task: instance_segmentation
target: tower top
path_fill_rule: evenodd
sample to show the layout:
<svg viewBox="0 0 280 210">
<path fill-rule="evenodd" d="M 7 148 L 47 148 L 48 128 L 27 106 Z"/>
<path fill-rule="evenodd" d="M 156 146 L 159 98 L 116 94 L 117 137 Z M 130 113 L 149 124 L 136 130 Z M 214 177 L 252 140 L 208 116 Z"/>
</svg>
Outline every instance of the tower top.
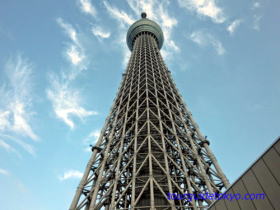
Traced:
<svg viewBox="0 0 280 210">
<path fill-rule="evenodd" d="M 162 47 L 164 39 L 163 33 L 160 26 L 155 22 L 147 18 L 146 19 L 147 15 L 145 12 L 142 12 L 141 15 L 142 18 L 138 20 L 130 26 L 130 27 L 127 33 L 127 43 L 128 47 L 132 52 L 134 41 L 139 33 L 143 32 L 147 32 L 152 33 L 155 37 L 157 41 L 159 49 Z"/>
</svg>

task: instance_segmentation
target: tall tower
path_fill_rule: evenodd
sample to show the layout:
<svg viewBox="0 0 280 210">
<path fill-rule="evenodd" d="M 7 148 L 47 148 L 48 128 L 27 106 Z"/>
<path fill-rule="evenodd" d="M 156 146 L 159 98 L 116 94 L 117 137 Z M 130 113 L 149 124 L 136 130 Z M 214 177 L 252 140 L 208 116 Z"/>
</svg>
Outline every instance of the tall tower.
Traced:
<svg viewBox="0 0 280 210">
<path fill-rule="evenodd" d="M 168 193 L 176 193 L 181 194 L 190 193 L 194 194 L 201 193 L 216 193 L 228 187 L 229 183 L 209 147 L 209 142 L 201 133 L 191 114 L 184 103 L 171 77 L 170 72 L 165 65 L 160 53 L 164 38 L 160 25 L 146 18 L 146 14 L 142 13 L 142 18 L 134 23 L 129 29 L 127 35 L 127 44 L 132 53 L 118 93 L 96 145 L 92 147 L 92 154 L 69 210 L 122 209 L 199 209 L 209 206 L 212 201 L 200 199 L 196 200 L 185 199 L 179 200 L 168 199 Z"/>
</svg>

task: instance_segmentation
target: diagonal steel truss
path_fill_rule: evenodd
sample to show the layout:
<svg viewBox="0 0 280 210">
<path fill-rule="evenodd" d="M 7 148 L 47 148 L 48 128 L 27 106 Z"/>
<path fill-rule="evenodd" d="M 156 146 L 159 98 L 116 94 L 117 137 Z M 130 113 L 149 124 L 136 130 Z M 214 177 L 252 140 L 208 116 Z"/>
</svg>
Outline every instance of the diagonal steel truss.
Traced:
<svg viewBox="0 0 280 210">
<path fill-rule="evenodd" d="M 180 194 L 189 193 L 195 194 L 200 193 L 212 193 L 219 192 L 230 185 L 209 147 L 209 142 L 202 134 L 183 101 L 171 77 L 170 72 L 165 65 L 159 51 L 156 39 L 152 33 L 142 32 L 136 36 L 131 57 L 116 98 L 97 143 L 92 149 L 92 154 L 71 205 L 70 210 L 117 209 L 202 209 L 210 204 L 212 200 L 167 200 L 167 193 L 176 193 Z"/>
</svg>

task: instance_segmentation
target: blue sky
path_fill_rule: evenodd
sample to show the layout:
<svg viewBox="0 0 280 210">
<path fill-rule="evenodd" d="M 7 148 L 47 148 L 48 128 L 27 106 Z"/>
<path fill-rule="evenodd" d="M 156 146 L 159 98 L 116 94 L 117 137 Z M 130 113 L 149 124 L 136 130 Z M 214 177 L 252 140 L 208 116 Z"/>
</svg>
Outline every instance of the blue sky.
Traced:
<svg viewBox="0 0 280 210">
<path fill-rule="evenodd" d="M 226 0 L 161 0 L 139 1 L 135 0 L 119 1 L 76 0 L 70 1 L 42 1 L 34 0 L 24 1 L 14 0 L 6 1 L 0 0 L 0 175 L 0 197 L 1 209 L 10 210 L 56 210 L 68 208 L 82 173 L 90 156 L 89 145 L 96 141 L 117 91 L 130 54 L 125 42 L 126 32 L 130 24 L 139 18 L 141 12 L 146 11 L 149 18 L 161 24 L 165 37 L 164 47 L 161 52 L 179 90 L 203 133 L 208 136 L 213 150 L 225 173 L 232 183 L 279 135 L 280 113 L 279 57 L 280 46 L 279 11 L 280 5 L 279 1 L 265 0 L 234 1 Z"/>
</svg>

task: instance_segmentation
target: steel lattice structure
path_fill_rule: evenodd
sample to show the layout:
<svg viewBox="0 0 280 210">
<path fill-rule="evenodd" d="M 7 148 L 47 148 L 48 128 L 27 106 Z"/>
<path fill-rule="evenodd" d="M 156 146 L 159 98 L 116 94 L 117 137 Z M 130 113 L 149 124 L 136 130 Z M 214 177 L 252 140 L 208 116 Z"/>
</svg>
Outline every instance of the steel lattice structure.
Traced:
<svg viewBox="0 0 280 210">
<path fill-rule="evenodd" d="M 132 51 L 131 57 L 113 105 L 97 143 L 92 149 L 92 154 L 69 210 L 118 209 L 202 209 L 212 203 L 210 200 L 167 200 L 167 193 L 212 193 L 219 192 L 230 185 L 209 147 L 209 142 L 201 133 L 198 126 L 194 121 L 191 114 L 184 103 L 159 52 L 163 42 L 162 31 L 156 23 L 146 18 L 146 14 L 142 14 L 142 18 L 130 27 L 127 37 L 128 46 Z"/>
</svg>

